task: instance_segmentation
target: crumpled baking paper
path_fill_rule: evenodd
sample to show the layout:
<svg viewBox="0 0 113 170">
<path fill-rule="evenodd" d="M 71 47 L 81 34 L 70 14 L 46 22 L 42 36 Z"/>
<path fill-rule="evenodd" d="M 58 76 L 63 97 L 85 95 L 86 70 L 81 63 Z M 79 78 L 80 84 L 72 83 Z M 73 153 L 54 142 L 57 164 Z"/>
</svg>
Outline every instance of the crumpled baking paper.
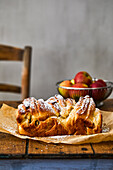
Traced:
<svg viewBox="0 0 113 170">
<path fill-rule="evenodd" d="M 17 109 L 16 109 L 5 104 L 4 103 L 0 110 L 0 132 L 4 132 L 15 136 L 22 139 L 29 139 L 41 141 L 48 143 L 58 143 L 73 144 L 77 144 L 94 143 L 98 143 L 104 141 L 113 141 L 113 112 L 103 111 L 101 111 L 103 118 L 103 132 L 101 133 L 90 135 L 65 135 L 59 136 L 41 137 L 32 137 L 21 135 L 19 134 L 18 129 L 17 123 L 16 120 L 16 115 Z"/>
</svg>

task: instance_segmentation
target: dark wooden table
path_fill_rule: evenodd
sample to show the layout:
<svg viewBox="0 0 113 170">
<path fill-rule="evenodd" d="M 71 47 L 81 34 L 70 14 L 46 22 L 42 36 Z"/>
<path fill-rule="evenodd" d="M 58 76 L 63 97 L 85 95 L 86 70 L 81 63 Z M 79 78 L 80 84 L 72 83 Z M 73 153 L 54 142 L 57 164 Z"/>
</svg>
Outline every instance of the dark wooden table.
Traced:
<svg viewBox="0 0 113 170">
<path fill-rule="evenodd" d="M 72 163 L 71 167 L 75 167 L 74 165 L 75 163 L 77 167 L 77 162 L 79 167 L 81 166 L 81 169 L 86 167 L 90 169 L 91 167 L 89 166 L 97 165 L 107 167 L 104 165 L 106 161 L 111 168 L 113 165 L 112 161 L 113 155 L 113 142 L 103 142 L 96 144 L 91 144 L 93 143 L 87 144 L 78 145 L 58 144 L 53 144 L 51 143 L 49 144 L 42 142 L 31 140 L 23 140 L 8 134 L 2 133 L 0 133 L 0 168 L 4 166 L 4 164 L 9 166 L 8 161 L 9 160 L 10 160 L 10 164 L 13 159 L 16 163 L 14 164 L 21 164 L 23 165 L 26 161 L 26 165 L 30 164 L 31 166 L 33 161 L 35 165 L 40 163 L 40 167 L 44 164 L 42 163 L 41 165 L 41 161 L 42 162 L 45 161 L 45 165 L 48 163 L 47 158 L 53 167 L 53 163 L 59 162 L 59 167 L 60 169 L 60 162 L 62 165 L 63 163 L 62 168 L 70 167 L 70 163 Z M 104 102 L 104 105 L 99 109 L 109 111 L 113 111 L 113 99 L 109 99 Z M 13 102 L 4 102 L 7 104 L 11 106 L 16 107 L 21 102 L 15 102 L 11 101 Z M 88 160 L 89 164 L 83 161 Z M 49 163 L 48 169 L 52 169 L 51 168 Z M 80 163 L 80 159 L 81 160 L 84 166 Z M 66 166 L 67 162 L 69 163 L 69 166 Z M 105 159 L 102 162 L 101 159 Z M 96 161 L 100 159 L 100 162 Z M 0 107 L 1 105 L 3 103 L 0 103 Z M 24 162 L 22 164 L 21 160 L 22 161 Z M 58 169 L 56 165 L 56 169 Z M 42 160 L 43 157 L 43 161 Z"/>
</svg>

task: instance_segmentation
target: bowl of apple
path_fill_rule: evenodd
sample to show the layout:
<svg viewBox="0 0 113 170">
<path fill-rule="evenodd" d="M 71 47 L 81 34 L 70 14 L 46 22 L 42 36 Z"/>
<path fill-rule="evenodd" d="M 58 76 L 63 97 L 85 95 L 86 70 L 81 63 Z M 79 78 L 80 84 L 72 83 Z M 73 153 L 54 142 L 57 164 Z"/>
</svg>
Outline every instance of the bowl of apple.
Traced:
<svg viewBox="0 0 113 170">
<path fill-rule="evenodd" d="M 97 107 L 99 107 L 103 105 L 103 101 L 108 98 L 111 94 L 113 89 L 113 82 L 111 82 L 107 80 L 100 79 L 94 78 L 91 77 L 90 74 L 85 71 L 81 71 L 77 73 L 73 79 L 69 80 L 63 80 L 56 83 L 57 89 L 60 95 L 61 94 L 64 98 L 68 98 L 69 97 L 75 99 L 76 103 L 78 101 L 81 96 L 85 96 L 88 95 L 93 98 Z"/>
</svg>

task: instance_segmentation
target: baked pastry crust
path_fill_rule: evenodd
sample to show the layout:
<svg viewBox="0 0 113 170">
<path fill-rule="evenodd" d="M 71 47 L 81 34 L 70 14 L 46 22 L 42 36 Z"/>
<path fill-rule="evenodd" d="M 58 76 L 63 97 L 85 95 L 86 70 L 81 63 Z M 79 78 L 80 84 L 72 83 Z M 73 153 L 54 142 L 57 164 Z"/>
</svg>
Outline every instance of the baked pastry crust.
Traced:
<svg viewBox="0 0 113 170">
<path fill-rule="evenodd" d="M 54 96 L 49 98 L 48 100 L 44 101 L 43 99 L 39 99 L 37 100 L 33 97 L 25 99 L 18 107 L 18 110 L 16 118 L 17 119 L 18 129 L 20 134 L 35 137 L 53 136 L 60 135 L 82 135 L 100 133 L 102 130 L 102 115 L 99 109 L 95 108 L 95 104 L 92 98 L 88 97 L 90 96 L 81 97 L 77 103 L 76 103 L 74 99 L 69 98 L 65 99 L 60 95 L 56 95 Z"/>
</svg>

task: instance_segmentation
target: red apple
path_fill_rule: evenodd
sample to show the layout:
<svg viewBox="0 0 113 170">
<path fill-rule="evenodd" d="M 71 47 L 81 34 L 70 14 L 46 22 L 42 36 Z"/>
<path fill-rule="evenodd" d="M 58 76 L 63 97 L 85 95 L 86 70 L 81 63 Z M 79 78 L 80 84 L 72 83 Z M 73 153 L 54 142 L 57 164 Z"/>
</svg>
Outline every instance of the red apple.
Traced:
<svg viewBox="0 0 113 170">
<path fill-rule="evenodd" d="M 99 101 L 103 99 L 105 95 L 106 91 L 106 88 L 101 88 L 103 89 L 92 89 L 92 96 L 94 100 Z M 89 86 L 92 88 L 99 88 L 104 87 L 106 86 L 101 83 L 97 81 L 96 81 Z"/>
<path fill-rule="evenodd" d="M 100 79 L 99 78 L 96 82 L 100 83 L 100 85 L 101 83 L 103 87 L 106 87 L 107 86 L 104 80 Z"/>
<path fill-rule="evenodd" d="M 89 87 L 92 82 L 92 77 L 89 75 L 90 74 L 85 71 L 81 71 L 76 74 L 74 79 L 75 83 L 80 83 L 87 84 Z"/>
<path fill-rule="evenodd" d="M 69 94 L 71 98 L 76 99 L 74 100 L 78 101 L 79 97 L 89 95 L 89 90 L 84 90 L 80 89 L 82 90 L 77 89 L 79 90 L 71 89 L 73 90 L 69 90 Z M 79 88 L 88 88 L 88 85 L 83 83 L 78 83 L 73 85 L 72 86 L 72 87 Z"/>
<path fill-rule="evenodd" d="M 65 98 L 68 98 L 69 96 L 69 91 L 70 90 L 66 89 L 59 87 L 58 90 L 61 95 Z M 59 85 L 63 87 L 71 87 L 72 85 L 71 81 L 70 80 L 66 80 L 62 82 L 59 84 Z"/>
</svg>

